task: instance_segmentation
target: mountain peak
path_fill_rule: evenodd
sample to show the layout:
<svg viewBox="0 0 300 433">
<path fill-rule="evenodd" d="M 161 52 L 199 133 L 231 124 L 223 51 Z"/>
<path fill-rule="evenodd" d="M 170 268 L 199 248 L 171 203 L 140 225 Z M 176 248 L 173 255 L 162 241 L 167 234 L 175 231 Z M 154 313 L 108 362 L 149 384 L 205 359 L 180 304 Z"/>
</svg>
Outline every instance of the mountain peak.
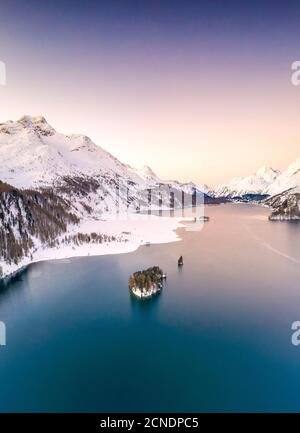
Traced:
<svg viewBox="0 0 300 433">
<path fill-rule="evenodd" d="M 289 174 L 289 175 L 293 175 L 299 172 L 300 168 L 300 157 L 298 158 L 294 161 L 294 162 L 289 165 L 287 170 Z"/>
<path fill-rule="evenodd" d="M 105 150 L 98 146 L 87 136 L 80 134 L 66 135 L 55 131 L 43 116 L 30 116 L 26 115 L 15 121 L 8 121 L 0 125 L 0 180 L 4 181 L 20 188 L 28 188 L 53 185 L 54 182 L 59 182 L 66 177 L 97 178 L 102 178 L 104 184 L 109 178 L 114 186 L 116 178 L 130 179 L 135 186 L 144 187 L 148 179 L 156 176 L 148 166 L 143 176 L 134 169 L 127 167 Z"/>
<path fill-rule="evenodd" d="M 23 115 L 18 121 L 18 122 L 23 124 L 24 125 L 38 124 L 41 123 L 46 124 L 47 122 L 44 116 L 39 116 Z"/>
<path fill-rule="evenodd" d="M 146 176 L 146 174 L 149 175 L 154 176 L 152 177 L 157 177 L 153 170 L 148 166 L 146 165 L 141 169 L 141 173 L 142 171 Z"/>
<path fill-rule="evenodd" d="M 265 165 L 256 171 L 255 175 L 263 178 L 266 179 L 266 178 L 270 179 L 274 179 L 281 173 L 277 170 L 275 170 L 271 167 Z"/>
<path fill-rule="evenodd" d="M 280 172 L 270 167 L 266 166 L 262 166 L 256 173 L 246 177 L 236 177 L 226 184 L 219 185 L 216 190 L 215 193 L 216 196 L 225 196 L 229 197 L 242 196 L 246 194 L 263 194 L 268 187 L 280 176 Z"/>
<path fill-rule="evenodd" d="M 16 122 L 19 124 L 23 126 L 24 128 L 29 129 L 33 129 L 38 133 L 42 135 L 52 135 L 56 132 L 53 127 L 49 125 L 44 116 L 36 116 L 24 115 Z"/>
<path fill-rule="evenodd" d="M 54 128 L 47 123 L 46 119 L 42 116 L 34 116 L 24 115 L 19 120 L 15 121 L 10 120 L 4 123 L 0 124 L 0 134 L 9 134 L 7 135 L 22 134 L 34 133 L 40 136 L 47 136 L 54 135 L 56 132 Z"/>
<path fill-rule="evenodd" d="M 155 182 L 159 182 L 160 180 L 159 178 L 149 166 L 146 165 L 140 169 L 134 169 L 135 172 L 143 179 L 148 182 L 149 181 Z"/>
<path fill-rule="evenodd" d="M 300 157 L 288 166 L 287 170 L 283 171 L 276 179 L 274 183 L 268 188 L 267 192 L 271 195 L 275 195 L 280 194 L 288 190 L 294 189 L 295 190 L 299 190 L 300 186 Z"/>
</svg>

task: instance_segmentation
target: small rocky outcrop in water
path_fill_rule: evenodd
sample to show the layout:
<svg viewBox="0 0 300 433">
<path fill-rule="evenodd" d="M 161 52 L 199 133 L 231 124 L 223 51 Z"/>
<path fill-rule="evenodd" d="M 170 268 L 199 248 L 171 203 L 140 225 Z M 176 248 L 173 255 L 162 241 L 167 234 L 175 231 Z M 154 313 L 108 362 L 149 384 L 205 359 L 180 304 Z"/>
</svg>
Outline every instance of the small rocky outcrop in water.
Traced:
<svg viewBox="0 0 300 433">
<path fill-rule="evenodd" d="M 154 266 L 142 271 L 138 271 L 132 274 L 128 281 L 129 289 L 131 290 L 132 294 L 139 298 L 149 298 L 161 291 L 162 285 L 162 281 L 165 276 L 164 276 L 163 272 L 158 266 Z"/>
<path fill-rule="evenodd" d="M 289 194 L 280 204 L 279 202 L 277 206 L 269 217 L 269 220 L 273 221 L 280 220 L 300 220 L 300 193 Z"/>
</svg>

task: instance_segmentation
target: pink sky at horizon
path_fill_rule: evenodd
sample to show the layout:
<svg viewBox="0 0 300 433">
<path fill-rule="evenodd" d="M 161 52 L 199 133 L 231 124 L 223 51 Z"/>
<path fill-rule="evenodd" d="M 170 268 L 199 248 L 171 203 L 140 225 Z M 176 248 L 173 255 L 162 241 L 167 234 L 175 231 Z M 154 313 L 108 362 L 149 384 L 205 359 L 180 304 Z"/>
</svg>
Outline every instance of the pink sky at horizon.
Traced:
<svg viewBox="0 0 300 433">
<path fill-rule="evenodd" d="M 300 89 L 287 85 L 273 94 L 273 87 L 269 83 L 268 96 L 255 94 L 249 86 L 241 94 L 229 95 L 228 89 L 205 89 L 201 95 L 193 95 L 192 99 L 186 89 L 181 89 L 182 94 L 168 89 L 143 101 L 143 95 L 136 94 L 129 105 L 125 89 L 121 88 L 124 97 L 117 98 L 117 108 L 111 87 L 106 91 L 103 87 L 95 96 L 71 94 L 71 88 L 67 89 L 64 98 L 60 93 L 59 85 L 55 90 L 55 84 L 44 89 L 40 84 L 35 86 L 35 92 L 23 86 L 15 86 L 8 80 L 8 86 L 0 89 L 0 99 L 5 101 L 5 109 L 1 113 L 1 121 L 16 120 L 25 114 L 45 116 L 47 120 L 57 131 L 65 133 L 83 133 L 91 137 L 94 142 L 107 150 L 122 161 L 136 167 L 148 165 L 162 178 L 205 183 L 213 186 L 229 180 L 233 177 L 251 174 L 264 164 L 282 170 L 295 159 L 300 156 L 299 146 L 300 140 L 298 117 L 300 110 Z"/>
</svg>

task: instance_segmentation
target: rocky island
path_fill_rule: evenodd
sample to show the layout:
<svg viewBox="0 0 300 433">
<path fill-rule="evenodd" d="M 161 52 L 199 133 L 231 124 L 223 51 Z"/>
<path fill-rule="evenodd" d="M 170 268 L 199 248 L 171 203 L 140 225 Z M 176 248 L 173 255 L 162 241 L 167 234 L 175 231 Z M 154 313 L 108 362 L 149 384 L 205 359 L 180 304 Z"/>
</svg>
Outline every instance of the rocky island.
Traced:
<svg viewBox="0 0 300 433">
<path fill-rule="evenodd" d="M 162 288 L 162 281 L 165 277 L 162 270 L 158 266 L 154 266 L 142 271 L 138 271 L 132 274 L 128 282 L 129 288 L 132 294 L 139 298 L 149 298 L 156 294 L 160 292 Z"/>
<path fill-rule="evenodd" d="M 269 217 L 269 220 L 273 221 L 280 220 L 300 220 L 300 193 L 295 193 L 287 196 L 282 202 L 272 204 L 275 208 L 272 213 Z"/>
</svg>

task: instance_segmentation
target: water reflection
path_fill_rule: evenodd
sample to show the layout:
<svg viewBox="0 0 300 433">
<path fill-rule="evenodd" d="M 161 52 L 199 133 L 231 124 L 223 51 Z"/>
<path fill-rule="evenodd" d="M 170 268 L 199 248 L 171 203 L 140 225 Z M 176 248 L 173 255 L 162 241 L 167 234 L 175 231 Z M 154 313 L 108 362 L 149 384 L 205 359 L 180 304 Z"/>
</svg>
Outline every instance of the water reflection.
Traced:
<svg viewBox="0 0 300 433">
<path fill-rule="evenodd" d="M 7 280 L 1 280 L 0 283 L 0 302 L 2 301 L 1 300 L 6 298 L 9 294 L 13 294 L 16 290 L 19 290 L 24 289 L 25 283 L 28 277 L 29 269 L 29 267 L 25 267 Z"/>
<path fill-rule="evenodd" d="M 129 291 L 130 299 L 130 303 L 132 311 L 132 313 L 138 313 L 144 316 L 144 318 L 146 313 L 146 317 L 152 315 L 154 311 L 156 311 L 161 300 L 162 299 L 165 288 L 162 289 L 162 290 L 153 296 L 149 298 L 141 299 L 139 299 L 131 293 L 130 289 Z"/>
</svg>

